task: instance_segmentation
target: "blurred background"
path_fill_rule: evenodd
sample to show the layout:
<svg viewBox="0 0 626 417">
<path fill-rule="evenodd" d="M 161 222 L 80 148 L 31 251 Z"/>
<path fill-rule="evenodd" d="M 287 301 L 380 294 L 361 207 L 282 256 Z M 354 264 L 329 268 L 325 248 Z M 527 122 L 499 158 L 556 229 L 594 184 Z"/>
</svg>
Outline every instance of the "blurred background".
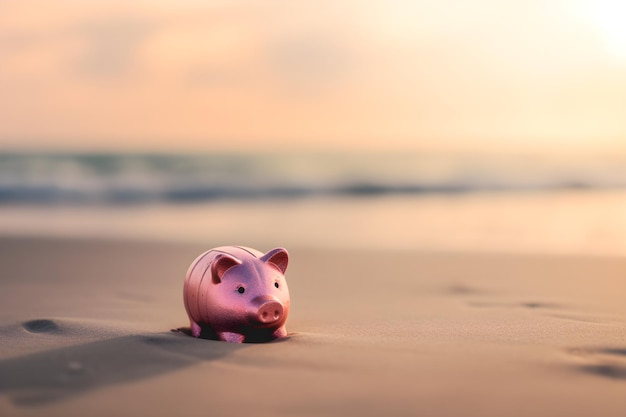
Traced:
<svg viewBox="0 0 626 417">
<path fill-rule="evenodd" d="M 0 0 L 0 234 L 78 236 L 172 240 L 219 241 L 253 246 L 360 247 L 393 249 L 509 251 L 626 255 L 626 24 L 626 4 L 617 0 L 344 1 L 138 1 Z"/>
</svg>

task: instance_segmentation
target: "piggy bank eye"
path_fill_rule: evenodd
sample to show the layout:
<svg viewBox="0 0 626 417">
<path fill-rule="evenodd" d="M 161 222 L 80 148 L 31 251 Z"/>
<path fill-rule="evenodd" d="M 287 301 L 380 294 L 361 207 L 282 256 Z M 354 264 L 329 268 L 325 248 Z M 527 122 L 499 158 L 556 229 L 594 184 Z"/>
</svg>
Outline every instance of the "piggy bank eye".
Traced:
<svg viewBox="0 0 626 417">
<path fill-rule="evenodd" d="M 237 289 L 237 291 L 241 294 L 243 294 L 245 292 L 245 288 L 241 286 L 240 285 Z"/>
<path fill-rule="evenodd" d="M 274 286 L 277 288 L 279 288 L 279 283 L 277 282 L 275 282 Z"/>
</svg>

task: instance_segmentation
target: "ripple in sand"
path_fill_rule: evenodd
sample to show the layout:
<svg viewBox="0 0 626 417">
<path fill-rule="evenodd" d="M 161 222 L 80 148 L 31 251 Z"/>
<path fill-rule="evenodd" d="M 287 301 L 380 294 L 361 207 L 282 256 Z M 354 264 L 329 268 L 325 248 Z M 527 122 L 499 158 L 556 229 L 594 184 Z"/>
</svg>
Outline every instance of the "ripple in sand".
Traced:
<svg viewBox="0 0 626 417">
<path fill-rule="evenodd" d="M 608 316 L 604 316 L 586 315 L 586 316 L 571 314 L 552 314 L 549 316 L 556 318 L 564 320 L 593 324 L 610 325 L 615 322 L 615 318 Z"/>
<path fill-rule="evenodd" d="M 537 309 L 560 309 L 563 307 L 561 304 L 549 302 L 544 302 L 531 301 L 527 302 L 469 302 L 468 305 L 472 307 L 481 308 L 514 308 Z"/>
<path fill-rule="evenodd" d="M 457 285 L 452 285 L 446 288 L 445 291 L 447 294 L 460 295 L 469 295 L 480 294 L 484 292 L 480 290 L 479 289 L 468 286 L 461 284 L 455 284 Z"/>
<path fill-rule="evenodd" d="M 575 369 L 584 373 L 599 376 L 610 379 L 626 380 L 626 348 L 616 348 L 606 347 L 604 348 L 584 348 L 570 349 L 568 352 L 581 362 L 575 365 Z"/>
</svg>

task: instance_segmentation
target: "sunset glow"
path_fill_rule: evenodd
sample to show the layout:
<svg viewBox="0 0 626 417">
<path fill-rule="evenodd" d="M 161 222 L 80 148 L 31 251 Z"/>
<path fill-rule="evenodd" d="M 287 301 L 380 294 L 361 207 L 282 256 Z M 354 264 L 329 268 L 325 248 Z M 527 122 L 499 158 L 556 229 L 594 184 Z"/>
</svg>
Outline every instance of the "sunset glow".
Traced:
<svg viewBox="0 0 626 417">
<path fill-rule="evenodd" d="M 600 0 L 598 1 L 588 1 L 581 5 L 581 13 L 589 22 L 601 35 L 609 52 L 616 58 L 620 60 L 626 60 L 626 26 L 624 22 L 626 18 L 626 3 L 618 0 Z"/>
<path fill-rule="evenodd" d="M 0 145 L 1 149 L 184 150 L 292 148 L 303 149 L 442 149 L 497 150 L 538 149 L 623 150 L 626 137 L 623 102 L 626 91 L 626 31 L 622 22 L 626 6 L 616 1 L 563 2 L 482 0 L 475 2 L 443 1 L 305 2 L 132 2 L 91 2 L 27 0 L 0 3 Z"/>
</svg>

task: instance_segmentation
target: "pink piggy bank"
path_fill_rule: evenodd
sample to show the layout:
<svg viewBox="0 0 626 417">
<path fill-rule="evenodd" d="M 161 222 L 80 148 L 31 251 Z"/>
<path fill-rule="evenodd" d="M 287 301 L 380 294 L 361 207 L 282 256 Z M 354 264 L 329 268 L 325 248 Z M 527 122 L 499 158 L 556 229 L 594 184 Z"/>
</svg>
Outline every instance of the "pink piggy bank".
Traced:
<svg viewBox="0 0 626 417">
<path fill-rule="evenodd" d="M 184 284 L 183 294 L 185 307 L 190 321 L 192 336 L 199 337 L 203 330 L 211 330 L 219 340 L 240 343 L 247 341 L 264 341 L 287 336 L 285 324 L 289 313 L 290 297 L 284 274 L 288 264 L 288 252 L 282 248 L 276 248 L 264 254 L 254 249 L 238 246 L 224 246 L 212 249 L 199 256 L 189 267 Z"/>
</svg>

